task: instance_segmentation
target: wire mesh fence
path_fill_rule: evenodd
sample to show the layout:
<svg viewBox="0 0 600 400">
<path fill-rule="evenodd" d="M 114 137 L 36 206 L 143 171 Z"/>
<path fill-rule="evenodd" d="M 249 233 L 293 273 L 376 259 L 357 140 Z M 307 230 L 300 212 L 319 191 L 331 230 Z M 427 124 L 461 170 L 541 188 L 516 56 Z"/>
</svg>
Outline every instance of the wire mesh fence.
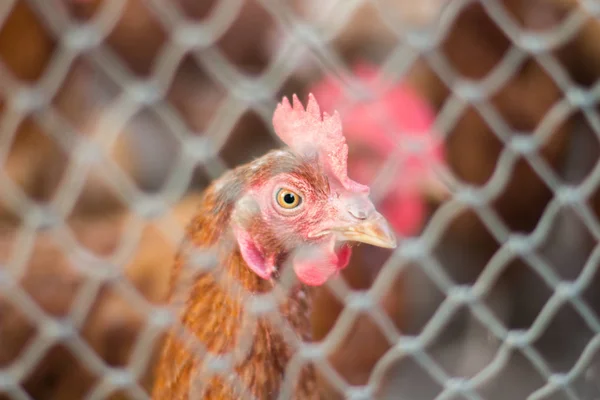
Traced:
<svg viewBox="0 0 600 400">
<path fill-rule="evenodd" d="M 429 1 L 425 2 L 357 1 L 304 2 L 219 0 L 202 2 L 151 0 L 6 0 L 0 7 L 0 80 L 2 114 L 0 144 L 0 399 L 209 398 L 307 398 L 315 390 L 325 399 L 600 399 L 600 305 L 598 267 L 600 150 L 595 81 L 600 70 L 598 2 L 580 0 Z M 397 232 L 398 248 L 354 247 L 349 266 L 322 286 L 299 290 L 293 268 L 277 268 L 266 294 L 249 291 L 249 281 L 261 281 L 246 269 L 232 273 L 217 262 L 220 253 L 193 245 L 228 223 L 215 209 L 203 208 L 202 191 L 214 181 L 213 191 L 230 184 L 227 171 L 249 162 L 258 175 L 268 163 L 261 156 L 282 145 L 272 126 L 273 113 L 280 98 L 297 93 L 304 104 L 311 91 L 325 112 L 339 111 L 349 147 L 349 176 L 371 187 L 371 200 Z M 176 352 L 159 363 L 167 329 L 185 345 L 169 344 Z M 246 194 L 238 187 L 229 200 L 232 204 Z M 181 275 L 172 279 L 174 264 Z"/>
</svg>

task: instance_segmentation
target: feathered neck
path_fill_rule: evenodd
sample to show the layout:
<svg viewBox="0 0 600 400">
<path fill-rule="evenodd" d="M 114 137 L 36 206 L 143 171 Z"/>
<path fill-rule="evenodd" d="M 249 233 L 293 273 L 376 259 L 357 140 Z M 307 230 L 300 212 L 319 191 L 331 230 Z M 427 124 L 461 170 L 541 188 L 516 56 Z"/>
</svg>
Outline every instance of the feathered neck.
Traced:
<svg viewBox="0 0 600 400">
<path fill-rule="evenodd" d="M 177 309 L 179 322 L 191 335 L 182 338 L 173 330 L 167 337 L 158 369 L 153 395 L 153 399 L 241 399 L 244 387 L 257 399 L 276 399 L 281 389 L 291 393 L 284 398 L 305 399 L 317 399 L 316 378 L 312 366 L 305 367 L 301 373 L 288 383 L 288 376 L 284 385 L 284 374 L 296 347 L 290 342 L 307 341 L 311 339 L 310 319 L 311 293 L 307 287 L 300 285 L 293 288 L 274 314 L 257 317 L 245 309 L 247 297 L 272 290 L 273 283 L 256 276 L 245 263 L 228 229 L 232 206 L 217 187 L 213 186 L 206 191 L 197 216 L 188 227 L 187 241 L 177 258 L 172 276 L 170 302 Z M 190 250 L 208 248 L 216 249 L 219 264 L 214 272 L 199 272 L 188 265 Z M 224 378 L 217 376 L 211 377 L 203 350 L 193 343 L 202 343 L 211 353 L 231 357 L 234 372 L 223 373 Z M 292 328 L 292 335 L 286 335 L 282 325 Z M 282 316 L 279 321 L 272 316 Z"/>
</svg>

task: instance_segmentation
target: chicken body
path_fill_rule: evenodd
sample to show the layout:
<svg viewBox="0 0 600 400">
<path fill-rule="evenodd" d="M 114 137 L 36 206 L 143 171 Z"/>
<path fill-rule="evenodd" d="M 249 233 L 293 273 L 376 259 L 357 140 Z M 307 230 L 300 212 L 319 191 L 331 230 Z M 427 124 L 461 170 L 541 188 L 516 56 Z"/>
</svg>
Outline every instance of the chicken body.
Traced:
<svg viewBox="0 0 600 400">
<path fill-rule="evenodd" d="M 238 197 L 234 192 L 239 190 L 252 172 L 252 166 L 230 174 L 208 188 L 196 217 L 188 228 L 189 246 L 178 256 L 171 283 L 171 302 L 184 306 L 179 316 L 181 323 L 193 333 L 194 337 L 187 340 L 171 335 L 166 340 L 153 395 L 153 399 L 179 399 L 194 398 L 202 392 L 205 399 L 239 399 L 243 394 L 228 380 L 217 377 L 201 378 L 207 371 L 194 355 L 194 340 L 200 340 L 212 354 L 233 354 L 235 372 L 229 376 L 238 376 L 243 384 L 256 398 L 267 399 L 277 394 L 288 362 L 294 351 L 266 318 L 254 318 L 244 307 L 244 295 L 268 292 L 274 288 L 274 282 L 260 278 L 247 265 L 235 245 L 233 234 L 228 228 L 233 207 L 232 201 Z M 303 340 L 310 340 L 309 301 L 305 287 L 296 287 L 279 310 L 286 318 Z M 188 276 L 188 270 L 185 265 L 191 248 L 208 248 L 216 245 L 218 250 L 221 277 L 206 272 L 195 278 Z M 318 398 L 314 370 L 308 366 L 302 375 L 296 394 L 301 399 Z M 273 152 L 258 161 L 268 170 L 282 161 L 277 155 L 281 152 Z M 204 382 L 203 387 L 193 388 L 192 382 Z M 245 341 L 250 348 L 239 351 Z M 191 289 L 184 287 L 192 281 Z M 224 196 L 229 197 L 230 201 L 223 201 Z"/>
<path fill-rule="evenodd" d="M 223 355 L 229 353 L 233 355 L 235 371 L 226 375 L 240 378 L 241 382 L 258 399 L 268 399 L 277 393 L 288 362 L 294 352 L 280 334 L 275 331 L 266 318 L 255 318 L 244 309 L 244 293 L 265 293 L 273 288 L 273 283 L 259 277 L 248 268 L 238 250 L 230 253 L 226 251 L 219 264 L 223 266 L 221 279 L 210 273 L 205 273 L 194 280 L 186 275 L 185 265 L 190 247 L 178 256 L 173 277 L 171 298 L 176 304 L 183 301 L 184 307 L 179 317 L 183 325 L 191 331 L 193 338 L 180 339 L 171 334 L 166 340 L 153 395 L 153 399 L 178 399 L 197 398 L 201 393 L 205 399 L 232 399 L 243 398 L 241 391 L 231 384 L 232 380 L 207 375 L 199 378 L 206 371 L 194 356 L 194 340 L 199 339 L 210 352 Z M 188 229 L 190 244 L 197 248 L 207 248 L 220 242 L 222 248 L 229 249 L 234 238 L 225 231 L 231 210 L 221 209 L 222 205 L 217 200 L 218 195 L 213 184 L 207 191 L 197 216 Z M 304 340 L 310 340 L 310 326 L 308 318 L 309 300 L 305 288 L 297 288 L 279 310 Z M 316 392 L 314 370 L 309 367 L 304 371 L 298 393 L 303 398 L 313 398 Z M 242 351 L 238 350 L 244 344 L 239 341 L 246 341 L 249 347 Z M 186 289 L 185 284 L 193 280 L 192 288 Z M 200 383 L 195 388 L 192 383 Z"/>
</svg>

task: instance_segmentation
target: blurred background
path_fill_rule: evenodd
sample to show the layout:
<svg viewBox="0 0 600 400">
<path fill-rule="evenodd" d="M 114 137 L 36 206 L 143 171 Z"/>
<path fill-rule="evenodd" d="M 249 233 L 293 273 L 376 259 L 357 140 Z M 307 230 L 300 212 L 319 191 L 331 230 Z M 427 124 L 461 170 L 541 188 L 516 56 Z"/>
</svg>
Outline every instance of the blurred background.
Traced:
<svg viewBox="0 0 600 400">
<path fill-rule="evenodd" d="M 338 343 L 326 357 L 346 384 L 320 376 L 325 399 L 345 398 L 346 389 L 368 384 L 378 399 L 600 399 L 599 156 L 598 76 L 600 72 L 600 2 L 578 0 L 375 0 L 371 1 L 255 0 L 3 0 L 0 11 L 0 399 L 148 399 L 162 329 L 152 317 L 165 298 L 173 258 L 204 186 L 227 170 L 280 146 L 270 122 L 275 105 L 283 96 L 315 94 L 324 111 L 341 113 L 350 150 L 349 176 L 372 187 L 372 196 L 401 239 L 395 253 L 365 246 L 356 249 L 348 269 L 317 292 L 312 318 L 314 339 Z M 370 308 L 344 308 L 344 302 L 356 290 L 373 299 Z M 122 379 L 121 370 L 136 379 Z"/>
</svg>

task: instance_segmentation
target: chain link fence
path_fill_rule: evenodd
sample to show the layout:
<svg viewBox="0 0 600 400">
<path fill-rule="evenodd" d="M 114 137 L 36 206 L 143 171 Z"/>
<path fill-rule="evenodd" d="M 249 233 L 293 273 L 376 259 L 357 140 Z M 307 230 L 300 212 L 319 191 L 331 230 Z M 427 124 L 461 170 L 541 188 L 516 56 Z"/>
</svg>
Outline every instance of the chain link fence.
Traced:
<svg viewBox="0 0 600 400">
<path fill-rule="evenodd" d="M 372 198 L 389 221 L 398 220 L 399 247 L 394 252 L 359 246 L 349 267 L 313 294 L 312 335 L 320 344 L 302 346 L 283 316 L 273 316 L 273 326 L 300 349 L 290 362 L 288 380 L 309 359 L 315 365 L 323 398 L 442 399 L 600 399 L 600 332 L 598 184 L 600 177 L 596 78 L 600 71 L 599 2 L 574 0 L 384 1 L 295 2 L 291 1 L 39 0 L 5 0 L 0 6 L 0 81 L 2 114 L 0 127 L 0 399 L 149 399 L 165 327 L 174 321 L 165 301 L 176 254 L 206 186 L 229 169 L 252 160 L 281 145 L 271 127 L 272 114 L 280 98 L 297 93 L 303 99 L 325 78 L 340 91 L 323 109 L 338 108 L 344 121 L 361 102 L 374 101 L 372 120 L 343 126 L 365 135 L 348 135 L 351 175 L 369 170 Z M 409 158 L 423 149 L 392 120 L 416 115 L 413 103 L 393 103 L 377 108 L 377 100 L 400 86 L 434 112 L 428 128 L 445 146 L 445 161 L 431 166 L 434 194 L 420 187 L 412 204 L 400 183 L 410 179 Z M 369 81 L 358 77 L 354 65 L 367 62 L 378 67 Z M 382 130 L 399 145 L 383 151 L 368 143 L 383 140 Z M 250 351 L 252 336 L 240 341 L 238 351 Z M 235 372 L 215 366 L 214 373 L 235 377 Z M 420 215 L 407 229 L 401 221 Z M 293 398 L 285 389 L 279 398 Z"/>
</svg>

